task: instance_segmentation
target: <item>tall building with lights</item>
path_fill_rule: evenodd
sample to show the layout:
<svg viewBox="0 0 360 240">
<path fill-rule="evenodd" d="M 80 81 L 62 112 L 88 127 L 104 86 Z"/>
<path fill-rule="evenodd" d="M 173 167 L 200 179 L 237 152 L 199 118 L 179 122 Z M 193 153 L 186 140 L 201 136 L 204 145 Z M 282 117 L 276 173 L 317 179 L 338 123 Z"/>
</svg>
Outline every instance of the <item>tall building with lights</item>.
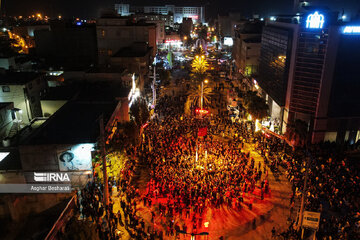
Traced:
<svg viewBox="0 0 360 240">
<path fill-rule="evenodd" d="M 182 23 L 183 18 L 191 18 L 194 22 L 199 23 L 205 23 L 205 7 L 187 6 L 177 6 L 173 5 L 155 6 L 152 5 L 148 6 L 139 6 L 121 3 L 119 4 L 115 4 L 115 9 L 118 14 L 122 16 L 127 16 L 138 13 L 144 13 L 146 14 L 151 13 L 165 15 L 172 14 L 174 17 L 174 23 Z"/>
<path fill-rule="evenodd" d="M 350 142 L 358 142 L 360 135 L 360 98 L 358 93 L 360 89 L 358 78 L 360 71 L 359 67 L 360 63 L 360 28 L 356 25 L 345 25 L 337 20 L 337 14 L 318 10 L 291 17 L 278 17 L 276 21 L 269 21 L 264 28 L 262 38 L 262 44 L 260 62 L 260 74 L 257 80 L 268 101 L 273 119 L 278 118 L 281 123 L 281 132 L 285 132 L 288 125 L 299 119 L 306 122 L 310 133 L 309 140 L 314 143 L 323 141 Z"/>
</svg>

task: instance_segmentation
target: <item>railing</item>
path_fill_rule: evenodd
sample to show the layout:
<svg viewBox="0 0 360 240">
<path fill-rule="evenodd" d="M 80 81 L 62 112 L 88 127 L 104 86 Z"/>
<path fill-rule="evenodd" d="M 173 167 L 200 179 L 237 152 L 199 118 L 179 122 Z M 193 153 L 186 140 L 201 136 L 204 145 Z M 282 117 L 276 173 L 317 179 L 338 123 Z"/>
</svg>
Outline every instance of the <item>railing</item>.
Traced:
<svg viewBox="0 0 360 240">
<path fill-rule="evenodd" d="M 74 195 L 70 200 L 65 208 L 62 212 L 50 231 L 49 232 L 46 237 L 45 240 L 54 240 L 58 239 L 58 233 L 61 228 L 65 225 L 73 214 L 74 211 L 72 210 L 75 208 L 76 204 L 76 195 Z"/>
</svg>

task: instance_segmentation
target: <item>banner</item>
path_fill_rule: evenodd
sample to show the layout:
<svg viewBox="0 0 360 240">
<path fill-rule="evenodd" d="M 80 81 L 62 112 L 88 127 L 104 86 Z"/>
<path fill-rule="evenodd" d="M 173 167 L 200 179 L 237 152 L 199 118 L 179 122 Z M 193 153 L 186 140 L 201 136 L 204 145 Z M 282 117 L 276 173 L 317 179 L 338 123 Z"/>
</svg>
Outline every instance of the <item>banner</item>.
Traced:
<svg viewBox="0 0 360 240">
<path fill-rule="evenodd" d="M 199 128 L 198 132 L 198 136 L 200 137 L 208 135 L 207 134 L 207 127 L 203 127 L 205 128 Z"/>
</svg>

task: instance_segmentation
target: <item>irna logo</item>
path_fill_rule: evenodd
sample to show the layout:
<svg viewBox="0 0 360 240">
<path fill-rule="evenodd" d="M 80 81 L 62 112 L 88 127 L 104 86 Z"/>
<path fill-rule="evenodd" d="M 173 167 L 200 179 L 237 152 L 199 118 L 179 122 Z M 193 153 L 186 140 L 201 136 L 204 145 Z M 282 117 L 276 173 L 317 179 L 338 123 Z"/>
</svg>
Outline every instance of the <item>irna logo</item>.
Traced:
<svg viewBox="0 0 360 240">
<path fill-rule="evenodd" d="M 70 177 L 69 179 L 68 173 L 38 173 L 34 172 L 34 181 L 39 182 L 70 182 Z"/>
</svg>

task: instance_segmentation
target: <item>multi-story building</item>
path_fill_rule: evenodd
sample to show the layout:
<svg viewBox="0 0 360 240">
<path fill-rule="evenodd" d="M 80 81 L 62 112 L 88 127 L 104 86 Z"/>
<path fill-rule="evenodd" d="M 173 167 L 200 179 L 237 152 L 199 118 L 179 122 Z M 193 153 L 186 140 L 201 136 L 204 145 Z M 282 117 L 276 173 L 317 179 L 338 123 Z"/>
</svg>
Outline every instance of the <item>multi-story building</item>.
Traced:
<svg viewBox="0 0 360 240">
<path fill-rule="evenodd" d="M 98 19 L 97 24 L 97 41 L 98 47 L 99 65 L 106 65 L 110 64 L 110 58 L 121 49 L 125 47 L 130 47 L 136 42 L 143 42 L 147 44 L 152 50 L 151 55 L 155 56 L 157 48 L 156 31 L 156 24 L 152 23 L 148 23 L 140 21 L 138 22 L 131 22 L 129 18 L 115 17 L 109 18 L 102 18 Z"/>
<path fill-rule="evenodd" d="M 257 37 L 253 38 L 250 38 L 242 40 L 241 50 L 240 69 L 243 69 L 243 74 L 246 76 L 252 76 L 257 75 L 258 72 L 259 62 L 261 43 L 261 37 Z"/>
<path fill-rule="evenodd" d="M 341 26 L 337 21 L 337 13 L 323 12 L 309 12 L 301 16 L 296 16 L 286 23 L 282 22 L 268 22 L 263 31 L 260 63 L 260 72 L 258 80 L 259 85 L 264 91 L 270 106 L 272 118 L 281 118 L 282 132 L 286 132 L 286 127 L 297 119 L 303 120 L 307 123 L 310 134 L 309 139 L 314 143 L 324 141 L 333 141 L 342 142 L 347 141 L 354 142 L 358 140 L 360 133 L 359 86 L 358 82 L 359 68 L 353 67 L 360 63 L 360 32 L 358 26 Z"/>
<path fill-rule="evenodd" d="M 58 21 L 51 22 L 50 29 L 35 30 L 34 34 L 35 36 L 35 40 L 36 52 L 39 57 L 45 58 L 47 62 L 50 66 L 60 67 L 65 67 L 65 68 L 78 66 L 84 67 L 88 67 L 97 63 L 96 29 L 95 24 L 89 24 L 78 22 L 80 24 L 75 24 L 71 22 Z"/>
<path fill-rule="evenodd" d="M 181 6 L 170 5 L 160 6 L 138 6 L 127 4 L 115 4 L 115 9 L 118 14 L 122 16 L 128 16 L 135 13 L 146 13 L 144 14 L 152 13 L 164 15 L 173 15 L 175 23 L 182 23 L 183 18 L 192 18 L 194 22 L 199 23 L 205 23 L 205 7 Z"/>
<path fill-rule="evenodd" d="M 296 24 L 292 24 L 277 22 L 270 22 L 263 28 L 261 44 L 261 50 L 259 64 L 259 75 L 257 80 L 262 89 L 268 94 L 266 96 L 269 107 L 271 117 L 273 121 L 278 121 L 280 129 L 283 127 L 283 117 L 285 106 L 285 101 L 289 75 L 289 69 L 292 52 L 296 37 Z"/>
<path fill-rule="evenodd" d="M 42 74 L 31 72 L 7 72 L 4 74 L 0 74 L 0 84 L 1 88 L 0 93 L 0 102 L 12 102 L 14 107 L 14 113 L 16 118 L 20 124 L 27 124 L 34 118 L 38 117 L 42 117 L 42 113 L 40 99 L 41 95 L 46 91 L 47 85 L 44 74 Z"/>
<path fill-rule="evenodd" d="M 240 72 L 244 75 L 248 77 L 252 76 L 257 75 L 258 71 L 260 53 L 261 43 L 262 22 L 245 22 L 240 26 L 236 29 L 235 33 L 234 42 L 232 50 L 232 55 L 235 61 L 236 72 Z"/>
<path fill-rule="evenodd" d="M 165 15 L 153 13 L 137 13 L 132 15 L 132 16 L 136 21 L 140 20 L 144 20 L 148 22 L 155 21 L 163 21 L 165 26 L 173 28 L 174 26 L 174 18 L 173 14 L 169 14 Z"/>
</svg>

